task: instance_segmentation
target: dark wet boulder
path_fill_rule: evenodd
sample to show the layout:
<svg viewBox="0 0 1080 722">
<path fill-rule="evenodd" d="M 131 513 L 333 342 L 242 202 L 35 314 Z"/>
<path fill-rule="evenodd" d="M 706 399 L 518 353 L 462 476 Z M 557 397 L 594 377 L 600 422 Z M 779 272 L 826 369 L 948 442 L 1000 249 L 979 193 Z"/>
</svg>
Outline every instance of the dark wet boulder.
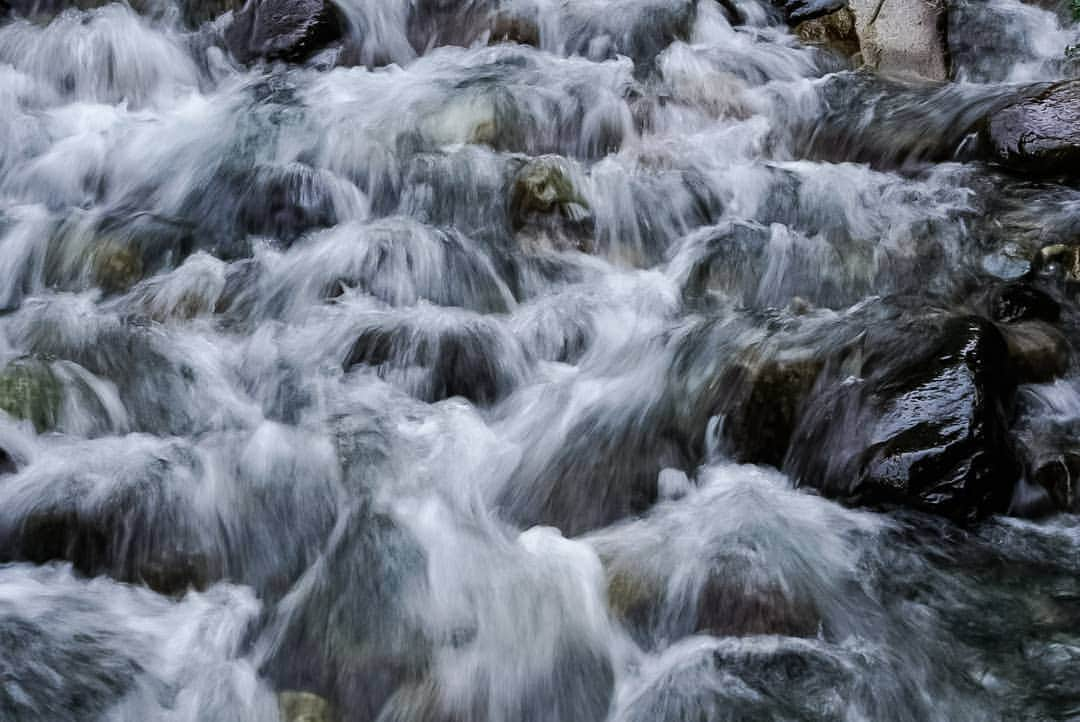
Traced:
<svg viewBox="0 0 1080 722">
<path fill-rule="evenodd" d="M 1054 298 L 1044 291 L 1027 282 L 1019 281 L 1002 285 L 992 292 L 989 299 L 989 312 L 992 319 L 999 322 L 1009 323 L 1030 320 L 1039 320 L 1051 323 L 1057 322 L 1061 314 L 1061 306 Z"/>
<path fill-rule="evenodd" d="M 269 60 L 302 61 L 317 51 L 342 38 L 347 24 L 330 0 L 248 0 L 244 7 L 234 14 L 233 23 L 225 30 L 225 40 L 228 48 L 238 60 L 245 63 L 259 58 Z"/>
<path fill-rule="evenodd" d="M 792 720 L 820 722 L 842 719 L 858 687 L 859 675 L 870 673 L 860 664 L 852 664 L 840 650 L 821 642 L 780 637 L 758 637 L 754 638 L 694 639 L 674 645 L 660 657 L 658 671 L 628 702 L 625 714 L 619 718 L 628 722 L 686 722 L 690 720 L 717 722 L 785 722 Z"/>
<path fill-rule="evenodd" d="M 42 484 L 51 471 L 32 467 L 20 476 L 11 477 L 0 489 L 5 505 L 0 518 L 0 560 L 40 563 L 69 560 L 77 571 L 88 576 L 108 575 L 121 581 L 143 584 L 163 594 L 180 594 L 190 588 L 203 589 L 222 574 L 199 522 L 192 502 L 176 484 L 176 460 L 158 459 L 145 461 L 146 465 L 132 476 L 109 484 L 90 471 L 64 480 L 52 476 L 54 483 Z"/>
<path fill-rule="evenodd" d="M 148 436 L 130 435 L 57 446 L 31 460 L 17 474 L 0 477 L 0 563 L 18 561 L 35 563 L 68 562 L 83 576 L 108 576 L 124 583 L 143 585 L 161 594 L 178 595 L 228 578 L 252 587 L 263 599 L 277 600 L 310 564 L 327 537 L 337 512 L 335 491 L 327 480 L 330 451 L 308 437 L 296 438 L 276 427 L 265 427 L 251 439 L 238 440 L 222 448 L 195 449 L 175 441 L 160 442 Z M 270 558 L 264 550 L 277 543 L 282 550 Z M 296 458 L 302 446 L 305 459 Z"/>
<path fill-rule="evenodd" d="M 1017 462 L 1007 437 L 1007 415 L 1014 399 L 1015 383 L 1005 339 L 992 323 L 974 316 L 928 317 L 869 328 L 831 383 L 824 384 L 808 399 L 785 465 L 799 485 L 817 489 L 824 495 L 857 505 L 909 507 L 969 522 L 1007 509 L 1018 474 Z"/>
<path fill-rule="evenodd" d="M 18 465 L 15 459 L 10 452 L 0 447 L 0 476 L 15 473 L 18 469 Z"/>
<path fill-rule="evenodd" d="M 729 392 L 720 405 L 725 412 L 723 425 L 720 431 L 726 449 L 737 461 L 781 466 L 805 400 L 810 394 L 825 365 L 824 358 L 807 349 L 792 353 L 761 354 L 759 349 L 750 348 L 743 355 L 743 360 L 729 368 L 720 384 Z"/>
<path fill-rule="evenodd" d="M 619 406 L 614 400 L 594 404 L 584 411 L 560 420 L 565 426 L 547 424 L 544 428 L 530 428 L 523 436 L 528 448 L 512 480 L 501 494 L 499 505 L 506 516 L 522 527 L 538 525 L 555 526 L 568 536 L 574 536 L 645 511 L 655 503 L 658 493 L 658 476 L 664 468 L 690 469 L 691 457 L 674 425 L 670 411 L 662 401 L 622 398 Z M 575 403 L 563 388 L 544 401 L 571 409 Z"/>
<path fill-rule="evenodd" d="M 246 233 L 275 238 L 289 244 L 310 229 L 332 227 L 338 222 L 338 211 L 334 202 L 335 191 L 341 191 L 344 184 L 334 178 L 332 173 L 299 163 L 292 163 L 285 165 L 268 164 L 256 166 L 242 183 L 243 189 L 238 198 L 234 222 L 237 236 Z"/>
<path fill-rule="evenodd" d="M 344 362 L 345 371 L 360 366 L 371 367 L 382 377 L 423 401 L 432 402 L 459 396 L 481 405 L 494 404 L 514 390 L 531 364 L 520 341 L 498 323 L 482 317 L 454 313 L 423 312 L 416 314 L 388 315 L 375 318 L 361 329 Z"/>
<path fill-rule="evenodd" d="M 586 0 L 571 0 L 562 4 L 559 13 L 560 28 L 565 38 L 564 51 L 570 55 L 582 55 L 594 60 L 601 60 L 623 55 L 633 59 L 637 76 L 648 74 L 653 69 L 656 57 L 674 42 L 690 39 L 697 12 L 698 0 L 649 0 L 624 4 L 615 13 L 607 4 L 599 4 Z"/>
<path fill-rule="evenodd" d="M 1006 341 L 1010 360 L 1019 382 L 1040 383 L 1050 381 L 1063 375 L 1068 367 L 1070 355 L 1069 343 L 1064 334 L 1053 326 L 1045 322 L 1036 320 L 1001 325 L 1000 330 Z"/>
<path fill-rule="evenodd" d="M 1032 491 L 1028 496 L 1036 499 L 1035 489 L 1041 490 L 1042 494 L 1035 504 L 1027 500 L 1026 509 L 1018 509 L 1015 498 L 1012 512 L 1024 516 L 1039 516 L 1063 511 L 1076 513 L 1079 509 L 1078 496 L 1080 481 L 1080 452 L 1075 451 L 1075 428 L 1070 435 L 1041 424 L 1021 430 L 1017 435 L 1017 445 L 1028 485 Z"/>
<path fill-rule="evenodd" d="M 18 604 L 19 595 L 0 601 L 0 673 L 5 681 L 0 687 L 0 718 L 13 721 L 49 720 L 55 722 L 77 722 L 97 718 L 132 689 L 143 670 L 137 659 L 142 645 L 140 640 L 112 626 L 114 611 L 107 608 L 98 600 L 51 598 L 43 596 L 32 600 L 35 604 Z M 80 627 L 56 622 L 82 614 Z M 8 578 L 8 583 L 27 584 L 26 580 Z M 50 610 L 52 615 L 41 615 L 39 604 Z"/>
<path fill-rule="evenodd" d="M 425 556 L 417 540 L 391 516 L 364 503 L 346 511 L 325 548 L 325 553 L 309 568 L 269 621 L 272 646 L 264 651 L 261 670 L 278 688 L 302 690 L 321 697 L 347 721 L 376 719 L 386 702 L 398 688 L 422 679 L 430 663 L 431 642 L 424 637 L 422 620 L 415 616 L 413 603 L 426 592 Z"/>
<path fill-rule="evenodd" d="M 1065 511 L 1080 512 L 1080 420 L 1069 413 L 1062 413 L 1059 396 L 1060 388 L 1056 385 L 1024 386 L 1018 395 L 1018 418 L 1011 432 L 1028 486 L 1042 489 L 1045 495 L 1038 511 L 1042 513 Z"/>
<path fill-rule="evenodd" d="M 986 115 L 1014 100 L 1018 95 L 1012 91 L 988 90 L 953 84 L 937 85 L 915 79 L 894 77 L 865 72 L 836 74 L 823 80 L 820 88 L 825 111 L 803 129 L 811 157 L 824 160 L 866 162 L 878 169 L 952 160 L 971 131 Z M 859 107 L 859 113 L 850 112 L 853 107 Z"/>
<path fill-rule="evenodd" d="M 608 597 L 611 610 L 640 643 L 651 646 L 661 643 L 671 634 L 681 636 L 698 633 L 721 637 L 736 636 L 775 635 L 798 637 L 814 637 L 821 626 L 821 615 L 810 596 L 785 586 L 784 580 L 759 578 L 767 575 L 753 569 L 753 558 L 736 549 L 730 554 L 721 554 L 709 560 L 713 565 L 705 577 L 697 579 L 691 590 L 677 590 L 683 594 L 674 593 L 671 587 L 677 583 L 676 579 L 652 574 L 644 569 L 633 569 L 613 565 L 609 571 Z"/>
<path fill-rule="evenodd" d="M 244 0 L 179 0 L 178 4 L 182 18 L 190 27 L 196 27 L 204 23 L 211 21 L 227 12 L 237 12 L 244 6 Z M 154 2 L 154 0 L 141 0 L 145 2 Z"/>
<path fill-rule="evenodd" d="M 990 159 L 1014 171 L 1035 175 L 1073 175 L 1080 166 L 1080 81 L 1069 81 L 1052 86 L 1040 94 L 1007 106 L 988 115 L 981 128 L 980 138 L 987 154 Z"/>
</svg>

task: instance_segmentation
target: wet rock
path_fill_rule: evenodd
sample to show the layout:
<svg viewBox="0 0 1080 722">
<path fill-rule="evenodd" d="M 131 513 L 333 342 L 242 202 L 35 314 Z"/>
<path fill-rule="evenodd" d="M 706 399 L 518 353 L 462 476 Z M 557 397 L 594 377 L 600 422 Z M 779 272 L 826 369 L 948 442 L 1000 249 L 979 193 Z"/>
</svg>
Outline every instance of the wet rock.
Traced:
<svg viewBox="0 0 1080 722">
<path fill-rule="evenodd" d="M 567 161 L 556 156 L 547 156 L 531 160 L 520 169 L 512 181 L 509 204 L 512 229 L 516 232 L 528 229 L 531 235 L 543 234 L 555 248 L 573 248 L 588 251 L 593 247 L 592 230 L 593 223 L 588 203 L 578 188 L 572 167 Z"/>
<path fill-rule="evenodd" d="M 90 577 L 105 574 L 121 581 L 143 584 L 163 594 L 179 595 L 191 588 L 205 589 L 210 582 L 221 577 L 222 570 L 199 526 L 193 505 L 170 475 L 173 464 L 160 458 L 137 476 L 104 487 L 92 473 L 33 489 L 28 485 L 41 479 L 30 468 L 26 481 L 16 477 L 8 483 L 19 485 L 14 488 L 0 488 L 5 498 L 5 511 L 0 517 L 0 558 L 41 564 L 56 560 L 70 561 L 76 570 Z"/>
<path fill-rule="evenodd" d="M 539 17 L 522 13 L 519 8 L 504 8 L 496 13 L 491 26 L 491 42 L 510 42 L 538 47 L 541 43 Z"/>
<path fill-rule="evenodd" d="M 46 22 L 67 9 L 88 10 L 108 4 L 108 0 L 0 0 L 0 18 L 9 14 L 41 22 Z"/>
<path fill-rule="evenodd" d="M 867 162 L 877 169 L 953 160 L 974 126 L 995 109 L 1008 104 L 1016 95 L 1010 92 L 979 93 L 958 84 L 932 85 L 918 79 L 892 77 L 868 72 L 837 73 L 822 80 L 821 90 L 826 109 L 805 131 L 812 157 L 825 160 Z M 859 113 L 850 112 L 853 107 L 859 107 Z"/>
<path fill-rule="evenodd" d="M 641 643 L 650 646 L 674 633 L 679 636 L 699 633 L 722 637 L 731 636 L 775 635 L 812 638 L 818 631 L 822 619 L 812 600 L 789 589 L 778 579 L 761 580 L 752 567 L 756 561 L 737 552 L 713 558 L 713 568 L 694 585 L 692 599 L 683 594 L 673 596 L 669 587 L 675 580 L 650 575 L 650 571 L 611 565 L 608 578 L 608 600 L 612 611 Z"/>
<path fill-rule="evenodd" d="M 658 55 L 677 40 L 689 40 L 697 14 L 698 0 L 651 0 L 622 4 L 617 12 L 608 6 L 584 0 L 571 0 L 560 7 L 559 24 L 565 38 L 564 51 L 570 55 L 581 55 L 594 60 L 602 60 L 624 55 L 634 60 L 635 74 L 640 77 L 651 73 Z"/>
<path fill-rule="evenodd" d="M 516 387 L 530 363 L 519 340 L 499 325 L 479 317 L 445 318 L 423 314 L 378 320 L 361 330 L 344 363 L 345 371 L 357 366 L 374 367 L 378 374 L 422 400 L 432 402 L 459 396 L 478 404 L 489 405 L 501 400 Z"/>
<path fill-rule="evenodd" d="M 338 222 L 337 211 L 333 200 L 334 180 L 327 171 L 319 171 L 299 162 L 282 166 L 269 164 L 257 166 L 243 182 L 243 191 L 239 197 L 236 212 L 237 231 L 275 238 L 285 243 L 291 243 L 307 230 L 334 226 Z"/>
<path fill-rule="evenodd" d="M 139 282 L 171 264 L 180 262 L 191 253 L 193 246 L 191 228 L 184 223 L 150 214 L 119 212 L 115 215 L 97 217 L 75 218 L 63 225 L 51 240 L 46 256 L 44 268 L 46 283 L 68 290 L 84 290 L 91 287 L 99 288 L 107 294 L 122 294 Z"/>
<path fill-rule="evenodd" d="M 94 251 L 92 265 L 94 282 L 106 293 L 123 293 L 144 277 L 143 261 L 137 250 L 121 243 L 107 242 L 102 244 Z"/>
<path fill-rule="evenodd" d="M 716 294 L 738 298 L 744 305 L 751 306 L 758 300 L 759 279 L 764 275 L 768 265 L 768 249 L 771 232 L 767 226 L 750 221 L 728 221 L 712 229 L 703 229 L 689 238 L 685 244 L 686 251 L 674 260 L 673 266 L 678 267 L 684 301 L 690 305 L 700 305 Z"/>
<path fill-rule="evenodd" d="M 14 473 L 18 470 L 18 466 L 15 460 L 12 456 L 10 452 L 5 449 L 0 448 L 0 476 Z"/>
<path fill-rule="evenodd" d="M 768 637 L 764 638 L 709 640 L 688 640 L 673 646 L 662 656 L 660 673 L 634 696 L 619 719 L 628 722 L 685 722 L 689 720 L 777 722 L 800 720 L 819 722 L 842 719 L 858 684 L 858 675 L 868 671 L 856 668 L 836 650 L 826 645 L 806 640 Z"/>
<path fill-rule="evenodd" d="M 53 616 L 44 619 L 35 607 L 22 611 L 7 598 L 0 605 L 0 668 L 6 681 L 0 688 L 0 718 L 13 721 L 48 720 L 55 722 L 82 722 L 102 714 L 133 687 L 142 670 L 128 645 L 141 643 L 102 621 L 112 612 L 97 601 L 79 601 L 85 608 L 82 614 L 98 613 L 100 618 L 84 620 L 85 627 L 77 628 L 58 622 L 61 616 L 79 612 L 65 607 L 61 600 L 44 598 L 33 601 L 50 605 Z"/>
<path fill-rule="evenodd" d="M 1024 468 L 1024 476 L 1029 485 L 1042 489 L 1047 497 L 1042 513 L 1080 510 L 1080 452 L 1076 441 L 1080 438 L 1080 420 L 1068 413 L 1062 413 L 1057 400 L 1062 388 L 1060 384 L 1023 387 L 1018 397 L 1018 418 L 1012 430 L 1012 436 Z"/>
<path fill-rule="evenodd" d="M 409 5 L 407 24 L 409 41 L 415 51 L 421 55 L 431 48 L 449 45 L 467 47 L 477 42 L 490 27 L 497 8 L 502 4 L 497 0 L 413 0 Z"/>
<path fill-rule="evenodd" d="M 853 0 L 852 5 L 857 33 L 865 62 L 880 72 L 937 81 L 944 81 L 949 79 L 949 63 L 945 38 L 945 4 L 934 0 Z"/>
<path fill-rule="evenodd" d="M 993 323 L 974 317 L 929 317 L 887 328 L 869 328 L 858 350 L 857 373 L 839 377 L 819 389 L 806 403 L 807 411 L 794 435 L 786 466 L 800 485 L 814 487 L 827 496 L 849 503 L 876 506 L 906 506 L 960 520 L 975 520 L 1007 509 L 1017 474 L 1016 460 L 1007 438 L 1006 416 L 1016 388 L 1010 368 L 1007 344 Z"/>
<path fill-rule="evenodd" d="M 1047 514 L 1056 511 L 1076 512 L 1080 505 L 1077 498 L 1080 491 L 1080 453 L 1072 448 L 1072 440 L 1043 429 L 1036 433 L 1021 434 L 1019 446 L 1027 480 L 1045 491 L 1048 501 L 1040 511 Z"/>
<path fill-rule="evenodd" d="M 346 512 L 322 556 L 296 585 L 270 622 L 275 641 L 260 670 L 281 688 L 309 690 L 323 699 L 347 720 L 374 720 L 397 689 L 423 679 L 429 664 L 430 642 L 424 638 L 412 604 L 426 589 L 424 552 L 416 540 L 391 517 L 364 503 Z"/>
<path fill-rule="evenodd" d="M 1080 162 L 1080 81 L 1068 81 L 1051 87 L 1037 96 L 1012 104 L 989 115 L 981 126 L 980 139 L 989 158 L 1014 171 L 1035 175 L 1075 174 Z"/>
<path fill-rule="evenodd" d="M 1047 280 L 1063 282 L 1067 284 L 1075 284 L 1080 283 L 1080 246 L 1068 244 L 1054 244 L 1042 248 L 1034 259 L 1033 270 Z"/>
<path fill-rule="evenodd" d="M 779 467 L 783 461 L 806 399 L 810 394 L 818 377 L 825 365 L 824 360 L 810 349 L 761 357 L 757 349 L 750 349 L 744 356 L 744 360 L 727 371 L 720 385 L 731 393 L 720 404 L 724 418 L 722 433 L 725 446 L 735 460 L 744 463 L 768 464 Z"/>
<path fill-rule="evenodd" d="M 1031 320 L 1037 320 L 1054 323 L 1059 320 L 1061 312 L 1060 304 L 1051 296 L 1033 285 L 1023 282 L 1013 282 L 999 287 L 992 292 L 989 301 L 991 318 L 996 321 L 1008 323 Z"/>
<path fill-rule="evenodd" d="M 551 452 L 544 443 L 535 443 L 501 496 L 499 505 L 507 516 L 523 527 L 538 525 L 555 526 L 568 536 L 574 536 L 645 511 L 655 503 L 658 492 L 658 476 L 665 468 L 690 469 L 691 457 L 664 404 L 634 403 L 630 408 L 600 403 L 577 417 L 565 421 L 568 425 L 560 430 L 560 444 Z M 552 431 L 546 428 L 529 434 L 538 438 Z M 574 402 L 564 398 L 567 407 Z"/>
<path fill-rule="evenodd" d="M 999 327 L 1008 346 L 1009 357 L 1019 381 L 1030 383 L 1040 383 L 1050 381 L 1063 375 L 1069 364 L 1069 344 L 1064 334 L 1046 322 L 1036 320 L 1003 325 Z"/>
<path fill-rule="evenodd" d="M 228 48 L 238 60 L 245 63 L 259 58 L 269 60 L 302 61 L 318 50 L 343 37 L 345 33 L 345 23 L 335 6 L 328 0 L 250 0 L 234 15 L 233 22 L 224 33 Z"/>
<path fill-rule="evenodd" d="M 843 11 L 846 4 L 846 0 L 781 0 L 777 3 L 784 10 L 789 22 L 806 22 Z"/>
<path fill-rule="evenodd" d="M 182 18 L 190 27 L 195 27 L 212 20 L 230 11 L 236 13 L 244 6 L 244 0 L 180 0 L 179 4 Z"/>
<path fill-rule="evenodd" d="M 57 424 L 63 396 L 63 391 L 60 380 L 54 375 L 48 364 L 34 359 L 23 359 L 9 364 L 0 371 L 0 409 L 14 417 L 30 421 L 39 433 L 54 429 Z"/>
<path fill-rule="evenodd" d="M 843 7 L 818 18 L 801 22 L 795 27 L 795 34 L 805 43 L 822 46 L 833 50 L 843 57 L 851 58 L 860 52 L 859 38 L 856 30 L 854 13 L 847 7 Z"/>
<path fill-rule="evenodd" d="M 278 694 L 279 711 L 283 722 L 335 722 L 328 702 L 319 696 L 306 692 L 285 691 Z"/>
</svg>

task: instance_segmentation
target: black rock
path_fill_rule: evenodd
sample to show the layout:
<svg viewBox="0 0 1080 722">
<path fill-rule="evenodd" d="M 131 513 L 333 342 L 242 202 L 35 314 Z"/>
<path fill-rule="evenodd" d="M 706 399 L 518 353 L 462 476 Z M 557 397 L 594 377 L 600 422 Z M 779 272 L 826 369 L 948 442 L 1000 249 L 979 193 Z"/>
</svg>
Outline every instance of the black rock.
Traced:
<svg viewBox="0 0 1080 722">
<path fill-rule="evenodd" d="M 726 412 L 722 433 L 725 446 L 738 462 L 765 464 L 779 467 L 782 463 L 801 411 L 803 402 L 811 392 L 825 364 L 822 359 L 809 353 L 800 356 L 759 358 L 738 364 L 729 370 L 721 385 L 732 391 L 723 404 Z"/>
<path fill-rule="evenodd" d="M 1001 325 L 1000 330 L 1006 341 L 1010 359 L 1018 381 L 1025 383 L 1045 383 L 1060 377 L 1064 374 L 1069 364 L 1070 350 L 1068 341 L 1064 334 L 1053 326 L 1043 321 L 1025 321 L 1017 323 Z"/>
<path fill-rule="evenodd" d="M 1080 81 L 1067 81 L 1053 86 L 1037 96 L 1013 104 L 988 115 L 981 129 L 980 138 L 990 159 L 1015 171 L 1035 175 L 1075 174 L 1080 162 Z"/>
<path fill-rule="evenodd" d="M 855 355 L 860 358 L 858 373 L 837 374 L 833 383 L 819 384 L 795 433 L 786 464 L 798 484 L 818 489 L 826 496 L 857 505 L 908 507 L 968 522 L 1008 510 L 1019 467 L 1007 437 L 1007 413 L 1016 390 L 1006 343 L 993 323 L 977 317 L 945 317 L 928 317 L 893 328 L 870 328 Z"/>
<path fill-rule="evenodd" d="M 143 584 L 163 594 L 181 594 L 190 588 L 203 589 L 223 575 L 221 560 L 216 558 L 187 498 L 177 490 L 171 464 L 162 459 L 148 465 L 142 477 L 119 481 L 108 489 L 97 488 L 91 474 L 40 487 L 32 500 L 27 493 L 5 491 L 5 513 L 0 516 L 0 559 L 4 561 L 26 561 L 38 564 L 54 561 L 69 561 L 79 573 L 89 576 L 108 575 L 120 581 Z"/>
<path fill-rule="evenodd" d="M 491 322 L 480 317 L 457 320 L 426 319 L 419 317 L 381 319 L 361 330 L 344 363 L 345 370 L 361 365 L 374 367 L 380 375 L 423 401 L 433 402 L 457 396 L 463 397 L 477 404 L 488 405 L 499 401 L 513 390 L 529 362 L 520 341 Z"/>
<path fill-rule="evenodd" d="M 3 475 L 15 473 L 18 469 L 16 462 L 7 450 L 0 448 L 0 475 Z"/>
<path fill-rule="evenodd" d="M 1012 282 L 995 289 L 990 298 L 990 315 L 996 321 L 1008 323 L 1027 320 L 1038 320 L 1054 323 L 1059 320 L 1061 312 L 1060 304 L 1047 293 L 1025 282 Z"/>
<path fill-rule="evenodd" d="M 245 63 L 258 58 L 269 60 L 302 61 L 315 52 L 342 38 L 345 33 L 346 23 L 330 0 L 248 0 L 244 7 L 234 15 L 233 23 L 225 32 L 226 44 L 236 58 Z"/>
</svg>

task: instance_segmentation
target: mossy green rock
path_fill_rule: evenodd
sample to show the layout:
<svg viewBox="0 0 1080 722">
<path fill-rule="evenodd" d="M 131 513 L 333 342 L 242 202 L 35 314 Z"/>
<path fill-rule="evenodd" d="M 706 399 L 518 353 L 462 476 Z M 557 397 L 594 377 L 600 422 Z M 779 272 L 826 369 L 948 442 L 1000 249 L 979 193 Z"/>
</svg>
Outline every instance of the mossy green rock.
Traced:
<svg viewBox="0 0 1080 722">
<path fill-rule="evenodd" d="M 30 421 L 39 433 L 54 428 L 57 422 L 63 394 L 60 381 L 45 362 L 27 359 L 9 363 L 0 373 L 0 408 L 11 416 Z"/>
<path fill-rule="evenodd" d="M 100 288 L 108 293 L 124 293 L 144 277 L 144 269 L 142 259 L 137 250 L 126 244 L 107 242 L 94 251 L 92 263 L 93 279 Z"/>
<path fill-rule="evenodd" d="M 280 714 L 283 722 L 333 722 L 333 717 L 329 703 L 324 699 L 314 694 L 306 692 L 287 691 L 279 693 L 278 700 Z"/>
</svg>

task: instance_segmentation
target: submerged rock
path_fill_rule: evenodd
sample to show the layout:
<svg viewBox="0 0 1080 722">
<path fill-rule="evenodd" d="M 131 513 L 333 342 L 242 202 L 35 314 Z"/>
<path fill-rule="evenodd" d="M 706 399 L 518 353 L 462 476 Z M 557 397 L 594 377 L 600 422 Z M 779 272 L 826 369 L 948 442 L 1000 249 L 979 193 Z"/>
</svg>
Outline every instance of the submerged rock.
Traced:
<svg viewBox="0 0 1080 722">
<path fill-rule="evenodd" d="M 235 14 L 232 23 L 225 32 L 226 44 L 236 58 L 245 63 L 259 58 L 269 60 L 302 61 L 318 50 L 341 38 L 345 32 L 345 23 L 335 6 L 328 0 L 250 0 Z"/>
<path fill-rule="evenodd" d="M 848 503 L 876 506 L 905 506 L 967 522 L 1007 510 L 1017 476 L 1017 463 L 1007 439 L 1007 410 L 1011 405 L 1015 387 L 1006 340 L 992 323 L 979 318 L 961 316 L 942 319 L 928 318 L 902 324 L 898 329 L 869 329 L 856 353 L 858 373 L 825 385 L 806 402 L 807 411 L 794 435 L 787 465 L 798 484 L 818 489 L 825 495 Z"/>
<path fill-rule="evenodd" d="M 293 703 L 338 711 L 345 720 L 373 720 L 398 688 L 422 679 L 429 664 L 430 642 L 422 636 L 421 621 L 415 617 L 415 604 L 426 588 L 424 552 L 414 537 L 389 516 L 363 505 L 347 512 L 326 547 L 325 553 L 306 573 L 280 605 L 271 623 L 273 647 L 263 651 L 262 672 L 281 687 L 313 691 Z M 315 694 L 325 699 L 329 707 L 323 707 L 310 698 Z"/>
<path fill-rule="evenodd" d="M 989 115 L 981 127 L 980 138 L 990 159 L 1014 171 L 1036 175 L 1075 174 L 1080 164 L 1080 81 L 1068 81 L 1051 87 L 1039 95 L 1008 106 Z"/>
</svg>

